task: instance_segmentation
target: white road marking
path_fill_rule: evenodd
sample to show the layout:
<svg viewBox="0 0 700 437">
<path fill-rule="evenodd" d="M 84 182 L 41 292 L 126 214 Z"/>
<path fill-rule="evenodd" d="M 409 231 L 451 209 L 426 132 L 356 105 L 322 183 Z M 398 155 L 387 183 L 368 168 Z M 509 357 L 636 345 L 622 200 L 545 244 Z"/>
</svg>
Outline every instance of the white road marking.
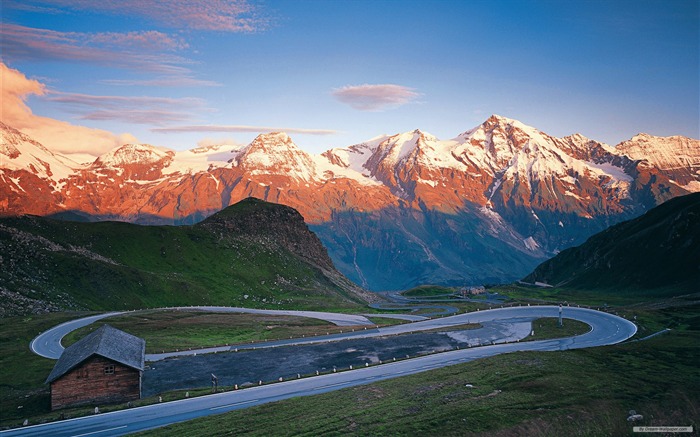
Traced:
<svg viewBox="0 0 700 437">
<path fill-rule="evenodd" d="M 210 408 L 211 411 L 230 407 L 240 405 L 257 402 L 259 401 L 259 399 L 255 399 L 255 400 L 244 401 L 236 403 L 229 404 L 221 406 L 215 407 Z"/>
<path fill-rule="evenodd" d="M 319 390 L 331 387 L 333 387 L 346 385 L 350 382 L 345 381 L 347 382 L 344 382 L 333 384 L 326 385 L 317 387 L 312 389 L 313 390 Z"/>
<path fill-rule="evenodd" d="M 115 427 L 107 429 L 95 431 L 87 433 L 75 435 L 72 437 L 79 437 L 97 434 L 99 433 L 111 431 L 119 429 L 125 428 L 128 426 L 126 425 L 122 425 L 124 426 Z"/>
</svg>

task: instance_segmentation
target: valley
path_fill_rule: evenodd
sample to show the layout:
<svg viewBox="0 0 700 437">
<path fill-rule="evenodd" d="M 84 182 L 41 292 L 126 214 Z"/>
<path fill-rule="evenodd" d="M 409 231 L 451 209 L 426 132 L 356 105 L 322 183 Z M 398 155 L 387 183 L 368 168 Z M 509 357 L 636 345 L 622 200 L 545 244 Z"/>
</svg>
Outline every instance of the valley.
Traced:
<svg viewBox="0 0 700 437">
<path fill-rule="evenodd" d="M 650 412 L 645 424 L 674 419 L 693 424 L 697 396 L 687 391 L 680 379 L 693 382 L 692 365 L 698 349 L 691 345 L 698 335 L 697 279 L 698 193 L 671 198 L 638 218 L 622 222 L 539 265 L 519 282 L 480 288 L 480 296 L 464 297 L 464 281 L 453 287 L 446 275 L 443 284 L 410 289 L 411 280 L 400 283 L 405 292 L 372 293 L 353 283 L 335 268 L 334 260 L 301 214 L 288 207 L 249 197 L 192 225 L 168 226 L 112 222 L 79 222 L 27 215 L 0 219 L 2 250 L 4 311 L 0 329 L 4 358 L 2 409 L 10 413 L 1 425 L 15 427 L 22 418 L 43 425 L 6 432 L 10 435 L 65 432 L 96 432 L 115 436 L 167 425 L 159 432 L 204 435 L 221 426 L 220 419 L 202 417 L 223 412 L 233 427 L 255 428 L 258 408 L 277 421 L 319 402 L 338 402 L 344 412 L 313 420 L 326 433 L 363 432 L 375 435 L 424 431 L 419 422 L 405 420 L 406 414 L 423 414 L 430 429 L 453 435 L 467 422 L 475 435 L 498 432 L 532 434 L 571 432 L 562 417 L 585 421 L 591 434 L 626 433 L 625 410 L 633 407 Z M 121 311 L 121 325 L 127 332 L 162 306 L 194 305 L 216 313 L 216 306 L 254 307 L 230 311 L 261 313 L 241 320 L 210 313 L 188 328 L 182 313 L 164 313 L 151 341 L 162 350 L 148 351 L 142 399 L 133 405 L 101 406 L 104 416 L 91 414 L 92 407 L 63 410 L 61 417 L 47 411 L 48 393 L 43 381 L 53 362 L 30 353 L 25 345 L 53 323 L 90 314 L 84 311 Z M 445 260 L 425 242 L 421 219 L 410 225 L 405 209 L 395 209 L 391 219 L 373 213 L 353 221 L 370 224 L 374 215 L 382 224 L 386 247 L 367 259 L 379 267 L 385 249 L 404 256 L 399 235 L 409 235 L 425 263 L 460 272 L 459 263 Z M 63 331 L 51 340 L 36 337 L 31 350 L 54 358 L 61 354 Z M 473 237 L 475 243 L 458 242 L 481 256 L 495 245 L 475 229 L 458 233 Z M 298 310 L 324 311 L 336 327 L 293 319 Z M 218 373 L 222 393 L 206 397 L 209 374 Z M 457 225 L 450 218 L 431 211 L 432 226 Z M 675 374 L 669 381 L 648 369 L 655 365 Z M 423 282 L 431 275 L 397 261 Z M 561 303 L 565 311 L 564 328 L 553 325 Z M 100 315 L 92 315 L 87 326 L 67 342 L 86 334 Z M 547 385 L 555 384 L 568 393 L 555 399 Z M 147 418 L 137 426 L 129 416 L 148 410 Z M 354 412 L 358 402 L 371 412 L 361 420 Z M 269 337 L 267 331 L 279 324 L 283 337 Z M 405 398 L 407 391 L 424 390 L 431 395 Z M 362 236 L 362 228 L 333 235 Z M 631 382 L 637 377 L 649 383 L 643 390 Z M 191 424 L 174 425 L 170 422 L 201 417 Z M 384 273 L 387 284 L 402 269 Z M 337 401 L 336 389 L 354 404 Z M 599 403 L 595 390 L 603 390 L 605 402 Z M 285 314 L 283 319 L 268 319 L 275 311 Z M 378 390 L 386 394 L 359 402 Z M 392 416 L 377 417 L 379 411 L 393 410 Z M 604 365 L 606 353 L 618 364 Z M 501 411 L 484 414 L 484 405 Z M 575 371 L 583 364 L 596 371 Z M 355 251 L 353 265 L 363 264 Z M 517 267 L 517 253 L 508 262 Z M 281 431 L 266 425 L 265 433 Z M 611 393 L 600 381 L 618 390 Z M 40 352 L 45 342 L 50 353 Z M 497 369 L 495 378 L 487 369 Z"/>
</svg>

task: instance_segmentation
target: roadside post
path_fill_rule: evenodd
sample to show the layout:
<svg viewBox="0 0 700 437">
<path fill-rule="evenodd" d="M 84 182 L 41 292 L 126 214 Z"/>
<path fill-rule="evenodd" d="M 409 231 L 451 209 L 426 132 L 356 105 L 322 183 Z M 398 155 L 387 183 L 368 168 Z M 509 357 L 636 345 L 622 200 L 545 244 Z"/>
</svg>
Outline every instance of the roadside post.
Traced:
<svg viewBox="0 0 700 437">
<path fill-rule="evenodd" d="M 559 306 L 558 328 L 563 326 L 562 317 L 563 307 L 561 303 Z"/>
<path fill-rule="evenodd" d="M 218 391 L 218 379 L 216 375 L 212 373 L 211 376 L 212 388 L 212 392 L 215 393 Z"/>
</svg>

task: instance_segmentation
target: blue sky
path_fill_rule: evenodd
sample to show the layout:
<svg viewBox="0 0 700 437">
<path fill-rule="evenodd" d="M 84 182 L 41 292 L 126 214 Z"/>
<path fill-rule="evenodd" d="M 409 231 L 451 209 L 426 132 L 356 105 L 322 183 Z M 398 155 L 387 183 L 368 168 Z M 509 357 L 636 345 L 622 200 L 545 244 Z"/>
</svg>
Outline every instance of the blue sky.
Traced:
<svg viewBox="0 0 700 437">
<path fill-rule="evenodd" d="M 221 140 L 246 143 L 264 130 L 287 130 L 298 145 L 311 153 L 356 143 L 381 134 L 393 134 L 419 128 L 446 140 L 483 122 L 492 113 L 514 118 L 558 137 L 578 132 L 613 145 L 640 132 L 663 136 L 679 134 L 699 138 L 700 13 L 697 1 L 674 0 L 498 1 L 276 1 L 254 2 L 218 0 L 153 2 L 142 0 L 3 0 L 2 63 L 41 85 L 41 91 L 16 92 L 38 120 L 53 119 L 149 143 L 181 150 Z M 79 152 L 105 146 L 93 145 L 80 145 Z M 57 149 L 69 151 L 52 133 Z M 31 121 L 23 118 L 16 123 L 31 127 Z M 16 84 L 3 78 L 3 89 Z"/>
</svg>

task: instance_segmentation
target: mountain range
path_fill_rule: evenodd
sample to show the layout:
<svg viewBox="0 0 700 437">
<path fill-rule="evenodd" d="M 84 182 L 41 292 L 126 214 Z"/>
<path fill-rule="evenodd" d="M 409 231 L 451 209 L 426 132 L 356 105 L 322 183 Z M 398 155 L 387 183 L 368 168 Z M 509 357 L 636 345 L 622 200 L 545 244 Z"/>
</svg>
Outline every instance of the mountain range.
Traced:
<svg viewBox="0 0 700 437">
<path fill-rule="evenodd" d="M 395 135 L 382 135 L 366 142 L 313 155 L 302 150 L 284 133 L 261 134 L 248 145 L 220 145 L 179 152 L 143 144 L 126 144 L 99 157 L 93 162 L 81 164 L 52 151 L 10 126 L 0 124 L 0 215 L 31 214 L 86 221 L 118 220 L 142 224 L 193 224 L 242 199 L 252 197 L 291 206 L 300 212 L 311 229 L 319 236 L 339 270 L 359 285 L 372 290 L 399 290 L 426 283 L 453 285 L 506 282 L 522 277 L 543 261 L 620 221 L 631 219 L 672 198 L 700 190 L 700 140 L 683 137 L 656 137 L 642 133 L 614 147 L 578 135 L 556 138 L 516 120 L 494 115 L 478 126 L 446 141 L 419 130 Z"/>
</svg>

